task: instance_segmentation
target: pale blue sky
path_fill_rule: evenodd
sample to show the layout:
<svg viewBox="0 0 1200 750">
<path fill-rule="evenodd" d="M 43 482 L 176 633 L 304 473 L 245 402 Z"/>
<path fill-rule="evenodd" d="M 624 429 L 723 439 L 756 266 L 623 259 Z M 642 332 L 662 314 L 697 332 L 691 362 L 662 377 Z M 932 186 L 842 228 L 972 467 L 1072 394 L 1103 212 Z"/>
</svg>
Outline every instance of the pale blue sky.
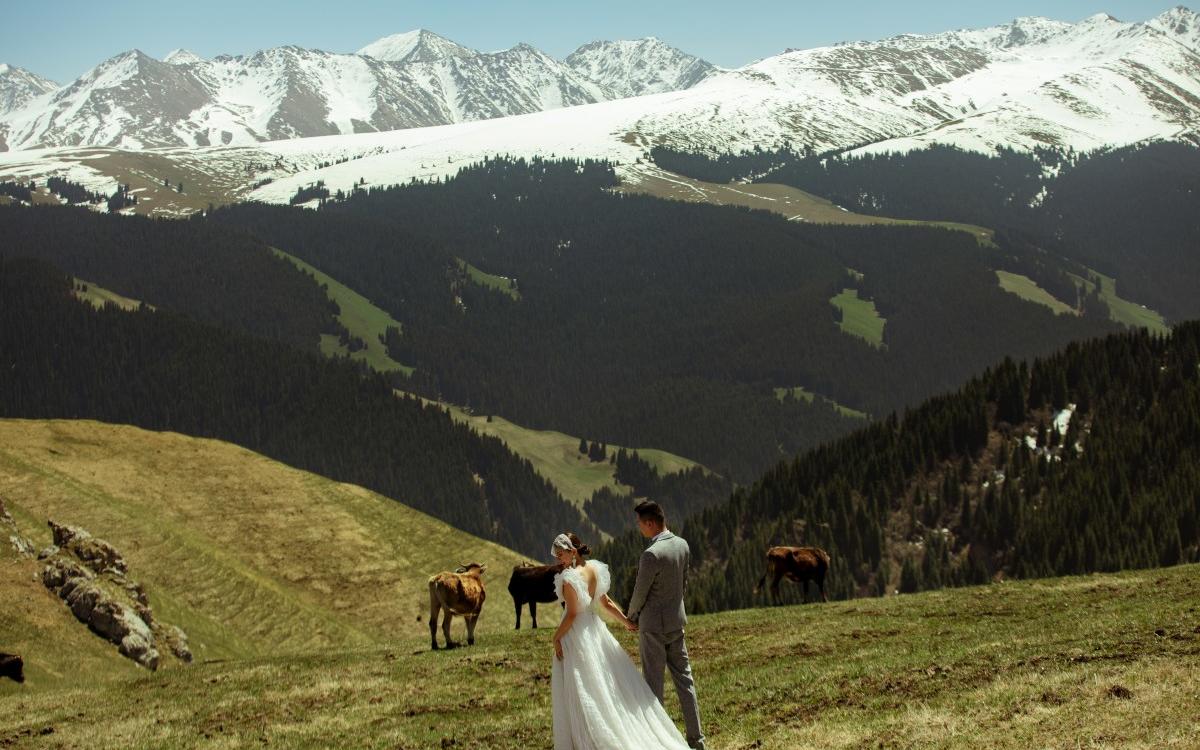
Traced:
<svg viewBox="0 0 1200 750">
<path fill-rule="evenodd" d="M 1020 16 L 1037 15 L 1073 22 L 1103 11 L 1125 21 L 1145 21 L 1177 4 L 1179 0 L 1021 0 L 986 3 L 964 0 L 900 2 L 893 0 L 777 0 L 656 0 L 589 2 L 574 0 L 529 0 L 521 3 L 496 0 L 320 0 L 216 0 L 109 3 L 92 0 L 3 0 L 0 4 L 0 60 L 61 82 L 68 82 L 108 57 L 135 47 L 157 58 L 180 46 L 207 57 L 223 54 L 246 54 L 268 47 L 290 44 L 349 53 L 380 37 L 422 27 L 480 51 L 503 49 L 525 41 L 560 59 L 587 41 L 655 36 L 681 49 L 725 67 L 736 67 L 790 48 L 808 48 L 843 41 L 877 39 L 902 33 L 922 33 L 996 25 Z"/>
</svg>

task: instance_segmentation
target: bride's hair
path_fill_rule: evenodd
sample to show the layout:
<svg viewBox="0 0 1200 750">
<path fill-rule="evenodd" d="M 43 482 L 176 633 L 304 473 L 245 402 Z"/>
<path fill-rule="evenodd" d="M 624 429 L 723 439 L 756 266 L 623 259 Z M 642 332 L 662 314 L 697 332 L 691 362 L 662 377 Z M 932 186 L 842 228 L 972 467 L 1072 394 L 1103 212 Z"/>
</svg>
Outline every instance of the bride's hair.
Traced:
<svg viewBox="0 0 1200 750">
<path fill-rule="evenodd" d="M 569 551 L 577 553 L 581 562 L 583 557 L 589 555 L 591 551 L 587 545 L 582 543 L 578 536 L 572 532 L 566 532 L 558 535 L 552 543 L 551 552 L 551 556 L 556 556 L 559 550 Z"/>
<path fill-rule="evenodd" d="M 572 544 L 581 557 L 590 555 L 591 551 L 590 547 L 587 545 L 582 543 L 579 537 L 574 532 L 567 532 L 566 535 L 570 540 Z"/>
</svg>

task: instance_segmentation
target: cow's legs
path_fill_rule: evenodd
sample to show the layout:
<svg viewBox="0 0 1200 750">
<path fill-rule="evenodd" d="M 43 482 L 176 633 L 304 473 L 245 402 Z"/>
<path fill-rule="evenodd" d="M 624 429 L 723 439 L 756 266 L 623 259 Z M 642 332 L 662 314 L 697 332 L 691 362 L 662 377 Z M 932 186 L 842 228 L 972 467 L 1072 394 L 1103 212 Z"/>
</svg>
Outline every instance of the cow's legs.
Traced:
<svg viewBox="0 0 1200 750">
<path fill-rule="evenodd" d="M 515 629 L 519 630 L 521 625 L 521 617 L 522 603 L 514 598 L 515 612 Z"/>
<path fill-rule="evenodd" d="M 800 586 L 802 595 L 802 604 L 807 604 L 807 590 L 808 578 L 802 578 L 798 581 Z"/>
<path fill-rule="evenodd" d="M 770 589 L 771 595 L 771 600 L 773 605 L 779 604 L 779 584 L 783 574 L 781 571 L 776 571 L 773 576 Z"/>
<path fill-rule="evenodd" d="M 451 640 L 451 624 L 453 616 L 453 612 L 447 607 L 445 610 L 442 628 L 446 643 L 446 648 L 452 648 L 458 645 Z"/>
<path fill-rule="evenodd" d="M 828 602 L 826 594 L 824 590 L 824 576 L 822 576 L 818 578 L 817 577 L 816 581 L 818 585 L 821 598 L 823 602 Z"/>
<path fill-rule="evenodd" d="M 531 600 L 528 605 L 532 622 L 532 627 L 537 630 L 536 612 L 536 608 L 537 604 L 536 600 Z"/>
<path fill-rule="evenodd" d="M 478 615 L 466 615 L 464 619 L 466 620 L 466 624 L 468 640 L 467 639 L 468 645 L 474 645 L 474 631 Z"/>
<path fill-rule="evenodd" d="M 431 640 L 431 647 L 434 651 L 438 649 L 438 644 L 436 634 L 439 613 L 441 608 L 440 603 L 431 586 L 430 595 L 430 608 L 429 625 Z"/>
</svg>

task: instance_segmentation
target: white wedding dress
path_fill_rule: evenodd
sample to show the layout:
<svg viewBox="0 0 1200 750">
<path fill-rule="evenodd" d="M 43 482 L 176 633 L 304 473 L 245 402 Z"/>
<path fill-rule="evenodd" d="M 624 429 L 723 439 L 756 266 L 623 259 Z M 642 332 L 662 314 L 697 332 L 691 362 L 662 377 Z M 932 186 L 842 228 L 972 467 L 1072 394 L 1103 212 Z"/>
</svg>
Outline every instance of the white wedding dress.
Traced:
<svg viewBox="0 0 1200 750">
<path fill-rule="evenodd" d="M 580 608 L 571 628 L 562 638 L 563 660 L 552 657 L 552 693 L 554 750 L 688 750 L 687 744 L 629 656 L 610 632 L 600 615 L 600 601 L 610 586 L 609 568 L 599 561 L 587 561 L 596 576 L 595 596 L 589 595 L 586 581 L 579 569 L 568 568 L 554 578 L 554 585 L 559 601 L 564 601 L 563 586 L 572 586 Z"/>
</svg>

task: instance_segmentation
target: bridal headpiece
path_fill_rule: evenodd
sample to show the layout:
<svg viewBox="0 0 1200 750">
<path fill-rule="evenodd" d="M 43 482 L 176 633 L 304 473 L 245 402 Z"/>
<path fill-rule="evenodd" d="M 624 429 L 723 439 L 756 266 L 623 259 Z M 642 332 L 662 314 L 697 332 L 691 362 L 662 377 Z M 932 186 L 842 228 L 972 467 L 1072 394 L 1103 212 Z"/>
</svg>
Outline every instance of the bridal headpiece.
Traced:
<svg viewBox="0 0 1200 750">
<path fill-rule="evenodd" d="M 551 557 L 555 556 L 557 550 L 575 551 L 576 549 L 574 545 L 566 534 L 559 534 L 553 541 L 551 551 Z"/>
</svg>

